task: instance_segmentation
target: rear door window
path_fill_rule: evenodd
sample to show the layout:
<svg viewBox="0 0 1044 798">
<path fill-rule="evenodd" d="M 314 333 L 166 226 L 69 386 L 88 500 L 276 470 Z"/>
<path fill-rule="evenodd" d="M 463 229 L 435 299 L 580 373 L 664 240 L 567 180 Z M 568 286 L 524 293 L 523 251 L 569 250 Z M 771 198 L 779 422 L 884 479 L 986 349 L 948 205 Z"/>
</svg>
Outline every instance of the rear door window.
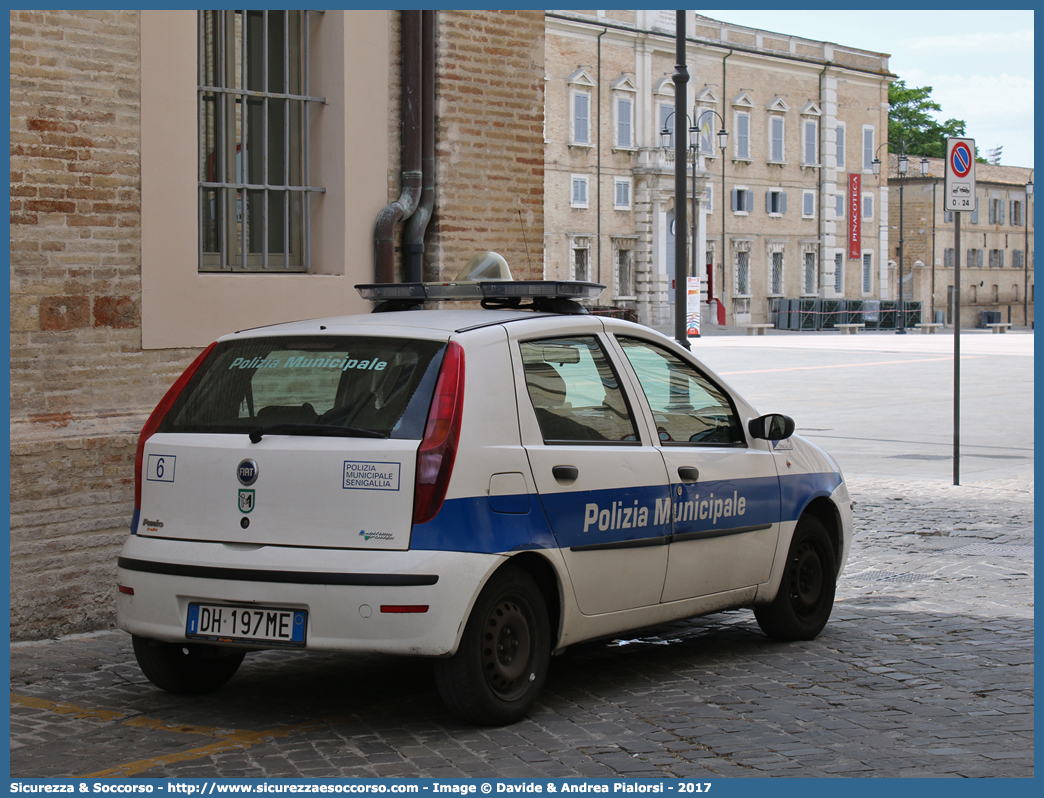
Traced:
<svg viewBox="0 0 1044 798">
<path fill-rule="evenodd" d="M 545 443 L 573 443 L 638 442 L 635 423 L 616 374 L 595 335 L 524 342 L 520 344 L 527 387 Z"/>
<path fill-rule="evenodd" d="M 284 336 L 220 342 L 175 403 L 161 428 L 162 432 L 247 433 L 260 427 L 279 425 L 310 425 L 359 429 L 394 438 L 422 439 L 423 433 L 445 342 L 395 338 L 319 336 L 303 337 Z"/>
</svg>

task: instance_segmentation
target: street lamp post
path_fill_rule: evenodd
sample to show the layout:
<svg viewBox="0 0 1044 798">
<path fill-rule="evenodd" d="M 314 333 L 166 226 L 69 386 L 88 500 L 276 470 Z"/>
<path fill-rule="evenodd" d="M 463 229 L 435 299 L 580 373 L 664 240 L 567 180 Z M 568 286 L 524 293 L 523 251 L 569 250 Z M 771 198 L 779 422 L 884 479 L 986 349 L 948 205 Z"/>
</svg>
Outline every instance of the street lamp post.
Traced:
<svg viewBox="0 0 1044 798">
<path fill-rule="evenodd" d="M 722 191 L 719 200 L 722 216 L 722 244 L 721 255 L 723 267 L 722 272 L 724 280 L 725 234 L 724 226 L 725 220 L 724 204 L 725 190 L 724 173 L 725 159 L 724 155 L 728 140 L 728 135 L 723 117 L 713 109 L 704 109 L 697 117 L 695 108 L 693 113 L 696 118 L 694 127 L 697 131 L 695 139 L 696 149 L 695 153 L 694 164 L 699 160 L 702 125 L 703 118 L 708 115 L 719 118 L 722 127 L 716 135 L 718 147 L 721 151 L 722 163 Z M 694 218 L 693 239 L 693 268 L 696 269 L 701 262 L 697 257 L 697 242 L 696 227 Z M 695 178 L 693 192 L 695 204 Z"/>
<path fill-rule="evenodd" d="M 698 253 L 696 183 L 696 174 L 700 151 L 700 122 L 706 114 L 711 113 L 721 118 L 720 114 L 710 108 L 701 113 L 694 123 L 686 113 L 685 120 L 688 125 L 688 144 L 683 152 L 687 152 L 692 158 L 691 182 L 692 188 L 692 215 L 691 236 L 692 268 L 694 272 L 699 262 Z M 669 124 L 675 113 L 673 110 L 664 121 L 664 127 L 660 132 L 662 148 L 666 154 L 671 148 L 672 131 Z M 728 134 L 724 127 L 724 123 L 722 119 L 722 128 L 717 135 L 718 144 L 724 158 L 724 151 L 727 146 Z M 676 307 L 676 315 L 683 312 L 682 307 Z M 675 279 L 680 281 L 682 277 L 676 270 Z M 676 148 L 676 152 L 681 151 L 681 148 Z M 691 276 L 686 273 L 685 277 Z"/>
<path fill-rule="evenodd" d="M 904 181 L 908 172 L 909 162 L 906 152 L 905 142 L 900 142 L 901 150 L 898 159 L 897 169 L 900 191 L 900 213 L 898 259 L 898 321 L 896 334 L 906 334 L 903 282 L 904 228 Z M 929 164 L 927 157 L 922 157 L 920 163 L 920 171 L 922 176 L 927 176 Z M 875 157 L 872 163 L 874 174 L 880 176 L 881 164 L 875 153 Z M 887 142 L 881 145 L 886 146 Z"/>
</svg>

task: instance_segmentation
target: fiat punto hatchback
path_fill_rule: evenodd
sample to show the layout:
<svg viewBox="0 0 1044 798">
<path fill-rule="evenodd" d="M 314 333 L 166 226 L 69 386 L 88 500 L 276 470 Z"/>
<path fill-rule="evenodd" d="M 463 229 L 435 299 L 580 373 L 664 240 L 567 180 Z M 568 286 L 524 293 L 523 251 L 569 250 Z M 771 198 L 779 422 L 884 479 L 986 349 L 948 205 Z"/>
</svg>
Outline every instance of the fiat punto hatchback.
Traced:
<svg viewBox="0 0 1044 798">
<path fill-rule="evenodd" d="M 248 651 L 269 648 L 379 652 L 433 657 L 439 691 L 450 709 L 475 724 L 505 724 L 524 717 L 542 689 L 550 656 L 574 643 L 690 616 L 748 606 L 767 635 L 782 640 L 811 640 L 826 624 L 851 541 L 851 503 L 839 467 L 825 452 L 793 434 L 794 422 L 779 414 L 761 415 L 686 350 L 648 327 L 587 313 L 575 300 L 597 295 L 602 286 L 580 283 L 490 281 L 469 284 L 362 286 L 364 296 L 381 302 L 373 314 L 284 324 L 227 335 L 205 349 L 163 398 L 141 433 L 136 456 L 136 510 L 118 565 L 118 624 L 132 635 L 137 661 L 150 682 L 173 693 L 205 693 L 230 680 Z M 458 297 L 481 299 L 485 310 L 395 310 Z"/>
</svg>

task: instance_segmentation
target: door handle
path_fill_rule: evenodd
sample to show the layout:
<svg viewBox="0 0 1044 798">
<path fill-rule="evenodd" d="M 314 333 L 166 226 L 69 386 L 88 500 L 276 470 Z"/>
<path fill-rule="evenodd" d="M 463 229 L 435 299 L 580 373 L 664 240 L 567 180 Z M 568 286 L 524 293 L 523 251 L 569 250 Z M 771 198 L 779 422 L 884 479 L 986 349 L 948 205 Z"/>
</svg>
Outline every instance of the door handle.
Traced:
<svg viewBox="0 0 1044 798">
<path fill-rule="evenodd" d="M 575 466 L 563 465 L 559 465 L 552 468 L 552 473 L 556 480 L 561 482 L 570 481 L 575 481 L 578 477 L 579 471 Z"/>
<path fill-rule="evenodd" d="M 682 481 L 687 482 L 696 482 L 699 478 L 699 473 L 698 468 L 691 466 L 680 466 L 678 469 L 678 474 Z"/>
</svg>

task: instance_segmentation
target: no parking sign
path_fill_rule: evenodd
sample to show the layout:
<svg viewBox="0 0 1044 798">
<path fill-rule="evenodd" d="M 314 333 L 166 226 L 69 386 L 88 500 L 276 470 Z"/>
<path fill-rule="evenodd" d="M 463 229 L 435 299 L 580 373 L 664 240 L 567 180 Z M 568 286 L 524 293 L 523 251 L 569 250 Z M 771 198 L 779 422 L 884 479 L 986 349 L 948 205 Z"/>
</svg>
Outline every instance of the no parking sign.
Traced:
<svg viewBox="0 0 1044 798">
<path fill-rule="evenodd" d="M 944 196 L 944 210 L 973 212 L 976 206 L 975 185 L 975 146 L 974 139 L 956 138 L 947 138 L 947 147 Z"/>
</svg>

